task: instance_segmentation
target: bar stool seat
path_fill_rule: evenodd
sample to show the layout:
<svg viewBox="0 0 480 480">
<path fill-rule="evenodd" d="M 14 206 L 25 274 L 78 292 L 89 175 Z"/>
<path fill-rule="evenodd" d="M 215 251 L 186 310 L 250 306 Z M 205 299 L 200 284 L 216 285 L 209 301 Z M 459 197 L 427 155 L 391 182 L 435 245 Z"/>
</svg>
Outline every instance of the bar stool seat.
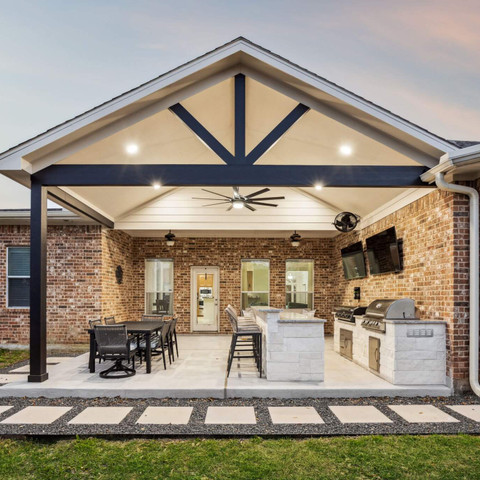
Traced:
<svg viewBox="0 0 480 480">
<path fill-rule="evenodd" d="M 260 377 L 262 376 L 262 330 L 255 324 L 250 323 L 242 325 L 239 324 L 235 309 L 229 305 L 225 311 L 229 318 L 233 331 L 231 344 L 228 357 L 227 370 L 227 377 L 229 376 L 234 358 L 241 359 L 254 358 Z"/>
</svg>

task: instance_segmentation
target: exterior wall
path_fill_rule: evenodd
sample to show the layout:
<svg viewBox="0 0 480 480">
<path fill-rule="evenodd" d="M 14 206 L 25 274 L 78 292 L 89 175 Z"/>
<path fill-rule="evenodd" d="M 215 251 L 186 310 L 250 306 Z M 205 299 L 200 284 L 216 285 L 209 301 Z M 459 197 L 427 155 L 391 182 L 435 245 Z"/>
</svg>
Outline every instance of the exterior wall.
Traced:
<svg viewBox="0 0 480 480">
<path fill-rule="evenodd" d="M 445 320 L 447 324 L 447 375 L 457 384 L 468 376 L 468 203 L 462 197 L 448 192 L 435 191 L 430 194 L 388 216 L 363 230 L 336 237 L 335 257 L 336 256 L 339 299 L 339 303 L 354 304 L 353 295 L 353 287 L 361 287 L 361 304 L 366 305 L 378 298 L 395 298 L 408 297 L 415 300 L 418 317 L 424 320 Z M 368 275 L 365 279 L 345 280 L 343 276 L 340 249 L 361 239 L 365 249 L 365 239 L 392 226 L 396 226 L 397 238 L 403 239 L 403 248 L 404 270 L 397 274 Z"/>
<path fill-rule="evenodd" d="M 133 286 L 135 282 L 133 275 L 133 239 L 127 234 L 123 232 L 114 230 L 103 229 L 101 237 L 102 260 L 102 296 L 101 300 L 102 306 L 102 316 L 115 316 L 116 320 L 123 321 L 130 320 L 133 312 L 132 307 L 134 291 Z M 116 276 L 116 270 L 118 266 L 122 267 L 123 273 L 122 283 L 118 283 Z"/>
<path fill-rule="evenodd" d="M 225 333 L 230 331 L 230 326 L 224 310 L 229 303 L 240 309 L 241 287 L 241 259 L 270 259 L 270 306 L 278 308 L 285 308 L 285 260 L 290 259 L 313 259 L 315 263 L 314 286 L 314 305 L 319 316 L 329 320 L 325 330 L 329 333 L 333 333 L 333 318 L 331 313 L 335 302 L 334 293 L 335 283 L 332 260 L 334 241 L 330 239 L 306 239 L 299 248 L 292 247 L 287 239 L 219 238 L 178 238 L 174 247 L 167 247 L 163 238 L 133 238 L 133 261 L 134 315 L 138 317 L 144 310 L 144 264 L 146 258 L 174 258 L 174 310 L 178 318 L 179 332 L 190 332 L 190 304 L 191 266 L 220 266 L 220 332 Z"/>
<path fill-rule="evenodd" d="M 102 230 L 97 226 L 53 226 L 48 228 L 47 241 L 47 316 L 48 320 L 47 333 L 49 343 L 77 343 L 88 341 L 84 330 L 88 325 L 88 319 L 101 316 L 101 278 L 102 256 L 100 240 Z M 29 309 L 15 309 L 7 308 L 6 287 L 6 262 L 7 246 L 29 246 L 30 236 L 29 226 L 0 226 L 0 343 L 29 344 Z"/>
<path fill-rule="evenodd" d="M 325 333 L 333 333 L 332 308 L 341 304 L 354 304 L 352 287 L 361 286 L 361 304 L 365 305 L 380 297 L 410 297 L 415 300 L 420 318 L 424 320 L 445 320 L 447 324 L 447 373 L 458 391 L 468 386 L 468 281 L 469 277 L 468 224 L 468 200 L 463 196 L 445 192 L 435 191 L 362 230 L 340 235 L 333 239 L 307 239 L 296 249 L 285 239 L 178 238 L 174 247 L 167 247 L 163 238 L 133 238 L 122 232 L 103 229 L 98 226 L 51 226 L 48 230 L 48 313 L 48 342 L 53 343 L 78 343 L 87 341 L 85 330 L 90 319 L 114 314 L 120 320 L 139 317 L 144 312 L 144 262 L 146 258 L 174 258 L 174 309 L 179 318 L 179 331 L 190 332 L 190 270 L 192 266 L 220 266 L 221 333 L 229 332 L 229 323 L 223 312 L 228 302 L 240 307 L 241 259 L 261 258 L 270 259 L 270 303 L 272 307 L 283 308 L 285 300 L 285 260 L 290 259 L 315 259 L 314 304 L 319 316 L 326 319 Z M 358 240 L 362 240 L 392 226 L 396 227 L 398 237 L 403 239 L 404 270 L 398 274 L 386 274 L 348 281 L 344 279 L 339 249 Z M 29 344 L 29 309 L 6 309 L 6 247 L 11 246 L 29 246 L 29 226 L 0 226 L 0 343 Z M 115 270 L 119 264 L 123 269 L 123 284 L 116 283 Z"/>
</svg>

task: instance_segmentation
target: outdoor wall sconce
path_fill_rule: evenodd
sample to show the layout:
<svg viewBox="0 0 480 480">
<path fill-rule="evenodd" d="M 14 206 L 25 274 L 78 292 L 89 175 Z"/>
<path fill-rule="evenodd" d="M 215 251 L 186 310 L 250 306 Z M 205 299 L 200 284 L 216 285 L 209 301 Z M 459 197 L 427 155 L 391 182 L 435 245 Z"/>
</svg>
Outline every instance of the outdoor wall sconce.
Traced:
<svg viewBox="0 0 480 480">
<path fill-rule="evenodd" d="M 174 246 L 175 242 L 175 235 L 170 231 L 165 236 L 166 241 L 166 245 L 170 247 L 170 246 Z"/>
<path fill-rule="evenodd" d="M 294 231 L 294 233 L 290 236 L 290 240 L 291 244 L 293 247 L 297 247 L 300 245 L 301 239 L 301 235 Z"/>
<path fill-rule="evenodd" d="M 118 265 L 116 268 L 115 273 L 116 281 L 119 285 L 123 283 L 123 270 L 122 266 Z"/>
</svg>

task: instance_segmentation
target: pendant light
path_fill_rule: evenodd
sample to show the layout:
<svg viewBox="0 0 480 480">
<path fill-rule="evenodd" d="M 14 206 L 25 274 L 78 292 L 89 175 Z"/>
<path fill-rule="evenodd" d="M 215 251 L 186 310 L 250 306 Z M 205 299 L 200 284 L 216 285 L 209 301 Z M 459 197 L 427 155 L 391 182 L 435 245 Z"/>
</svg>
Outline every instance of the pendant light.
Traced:
<svg viewBox="0 0 480 480">
<path fill-rule="evenodd" d="M 290 236 L 290 240 L 291 244 L 293 247 L 297 247 L 300 245 L 301 239 L 301 235 L 294 231 L 294 233 Z"/>
<path fill-rule="evenodd" d="M 165 235 L 166 243 L 166 245 L 170 247 L 170 246 L 174 246 L 175 242 L 175 235 L 169 229 L 169 233 Z"/>
</svg>

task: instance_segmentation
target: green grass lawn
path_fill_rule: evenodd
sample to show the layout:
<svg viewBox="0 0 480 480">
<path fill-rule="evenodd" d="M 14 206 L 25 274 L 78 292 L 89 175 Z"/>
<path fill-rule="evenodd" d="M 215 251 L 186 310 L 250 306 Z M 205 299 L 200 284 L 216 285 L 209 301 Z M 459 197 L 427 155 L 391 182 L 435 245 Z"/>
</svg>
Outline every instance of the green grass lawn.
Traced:
<svg viewBox="0 0 480 480">
<path fill-rule="evenodd" d="M 209 440 L 186 440 L 182 441 L 148 440 L 114 441 L 90 438 L 53 442 L 0 440 L 0 476 L 1 480 L 20 479 L 52 480 L 59 479 L 106 479 L 110 480 L 147 479 L 220 479 L 237 480 L 272 479 L 277 480 L 300 479 L 467 479 L 480 478 L 480 437 L 459 435 L 455 436 L 392 436 L 388 437 L 370 436 L 351 438 L 344 437 L 302 440 L 287 439 Z"/>
<path fill-rule="evenodd" d="M 4 368 L 29 358 L 29 350 L 16 350 L 0 349 L 0 368 Z"/>
</svg>

